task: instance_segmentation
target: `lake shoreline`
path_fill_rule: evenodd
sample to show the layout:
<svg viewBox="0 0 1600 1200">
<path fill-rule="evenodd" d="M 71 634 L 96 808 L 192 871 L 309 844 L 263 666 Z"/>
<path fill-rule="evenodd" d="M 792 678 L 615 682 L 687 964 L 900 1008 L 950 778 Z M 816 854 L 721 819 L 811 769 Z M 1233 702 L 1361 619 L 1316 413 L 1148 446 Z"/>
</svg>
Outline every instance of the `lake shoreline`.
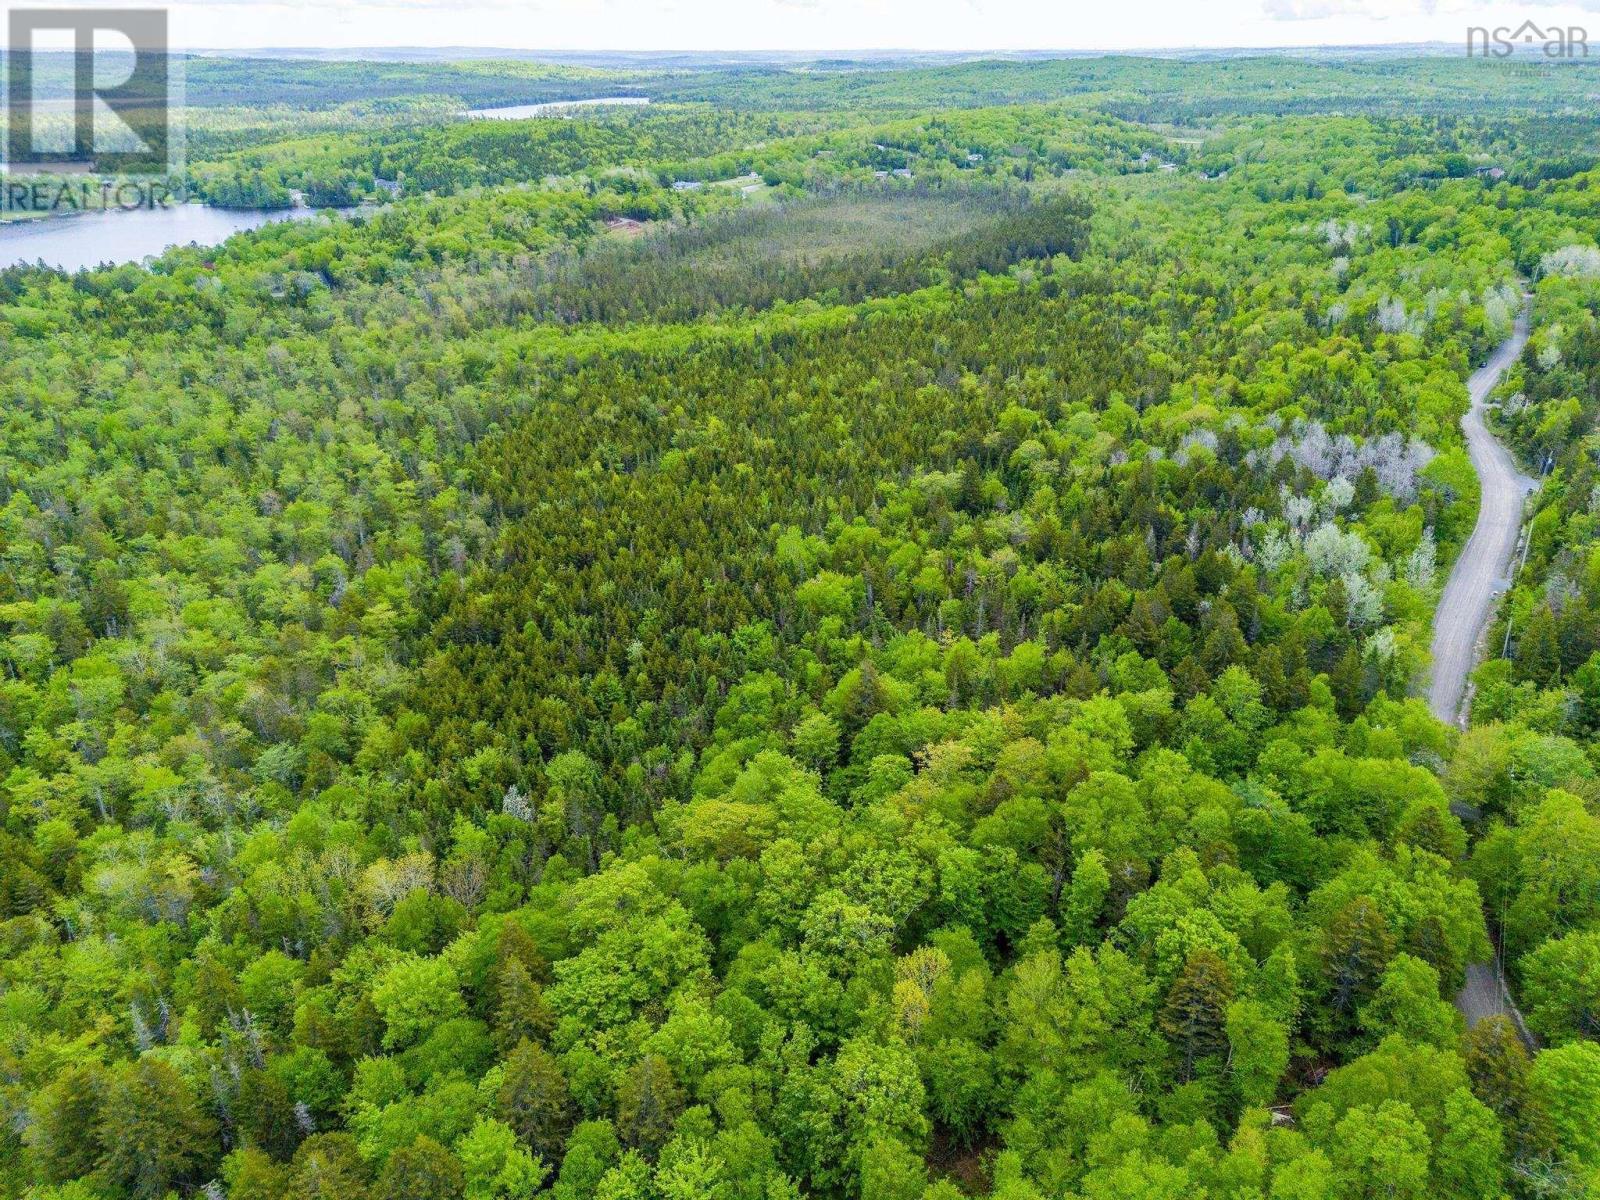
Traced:
<svg viewBox="0 0 1600 1200">
<path fill-rule="evenodd" d="M 466 120 L 518 120 L 567 115 L 567 110 L 596 107 L 642 107 L 650 105 L 652 101 L 650 97 L 628 96 L 612 96 L 492 107 L 466 110 L 459 114 Z"/>
<path fill-rule="evenodd" d="M 351 211 L 361 205 L 342 208 L 291 204 L 279 206 L 267 205 L 224 205 L 196 199 L 177 204 L 161 204 L 153 207 L 144 205 L 128 207 L 118 205 L 88 208 L 76 207 L 55 208 L 48 211 L 0 211 L 0 230 L 13 226 L 24 226 L 85 217 L 174 210 L 192 205 L 219 212 L 277 213 L 298 211 L 319 213 Z"/>
<path fill-rule="evenodd" d="M 325 215 L 343 215 L 359 210 L 352 208 L 225 208 L 194 201 L 156 208 L 79 210 L 0 223 L 0 269 L 42 265 L 68 273 L 100 267 L 136 264 L 183 246 L 214 247 L 239 233 L 286 221 L 312 220 Z"/>
</svg>

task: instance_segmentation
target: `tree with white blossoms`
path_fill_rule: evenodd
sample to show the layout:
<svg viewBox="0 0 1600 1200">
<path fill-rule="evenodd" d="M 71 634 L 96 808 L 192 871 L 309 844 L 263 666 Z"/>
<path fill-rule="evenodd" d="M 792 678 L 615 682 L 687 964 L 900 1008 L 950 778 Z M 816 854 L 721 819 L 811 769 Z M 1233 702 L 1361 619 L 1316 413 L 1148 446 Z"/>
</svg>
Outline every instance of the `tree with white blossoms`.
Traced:
<svg viewBox="0 0 1600 1200">
<path fill-rule="evenodd" d="M 1369 627 L 1377 624 L 1381 621 L 1383 613 L 1382 595 L 1369 579 L 1358 571 L 1351 571 L 1340 576 L 1348 596 L 1348 610 L 1350 625 L 1358 627 Z"/>
<path fill-rule="evenodd" d="M 1405 304 L 1402 299 L 1390 297 L 1381 302 L 1376 311 L 1375 318 L 1380 330 L 1386 333 L 1395 334 L 1407 331 L 1409 323 Z"/>
<path fill-rule="evenodd" d="M 1326 247 L 1331 251 L 1344 256 L 1351 252 L 1358 242 L 1371 233 L 1371 226 L 1359 223 L 1353 220 L 1341 221 L 1336 218 L 1329 218 L 1318 225 L 1318 230 L 1323 236 Z"/>
<path fill-rule="evenodd" d="M 1324 510 L 1331 516 L 1345 510 L 1354 499 L 1355 489 L 1353 484 L 1345 477 L 1341 475 L 1330 480 L 1323 492 L 1322 503 Z"/>
<path fill-rule="evenodd" d="M 1494 338 L 1502 338 L 1508 335 L 1512 328 L 1516 312 L 1520 303 L 1520 298 L 1515 288 L 1508 284 L 1503 283 L 1485 292 L 1483 303 L 1486 323 Z"/>
<path fill-rule="evenodd" d="M 1268 531 L 1262 541 L 1258 555 L 1258 560 L 1264 571 L 1269 575 L 1276 574 L 1294 555 L 1294 543 L 1281 531 L 1275 528 Z"/>
<path fill-rule="evenodd" d="M 1541 276 L 1555 275 L 1573 278 L 1600 278 L 1600 248 L 1593 245 L 1570 244 L 1541 256 L 1539 270 Z"/>
<path fill-rule="evenodd" d="M 1436 456 L 1432 447 L 1418 438 L 1404 439 L 1396 432 L 1363 443 L 1362 456 L 1375 472 L 1381 491 L 1407 503 L 1416 497 L 1420 474 Z"/>
<path fill-rule="evenodd" d="M 1562 326 L 1557 322 L 1544 331 L 1538 347 L 1536 358 L 1540 369 L 1547 372 L 1556 369 L 1562 362 L 1561 342 L 1563 333 Z"/>
<path fill-rule="evenodd" d="M 1200 429 L 1188 433 L 1182 440 L 1173 460 L 1180 465 L 1188 465 L 1190 458 L 1190 451 L 1196 447 L 1200 447 L 1215 453 L 1219 440 L 1217 434 L 1209 429 Z"/>
<path fill-rule="evenodd" d="M 1420 590 L 1426 590 L 1432 586 L 1435 578 L 1437 566 L 1437 547 L 1431 527 L 1426 527 L 1423 532 L 1418 544 L 1406 559 L 1404 570 L 1405 581 L 1411 586 Z"/>
<path fill-rule="evenodd" d="M 1286 455 L 1319 478 L 1330 481 L 1340 475 L 1352 480 L 1370 467 L 1375 474 L 1380 488 L 1384 493 L 1407 502 L 1415 498 L 1421 473 L 1436 455 L 1432 447 L 1419 438 L 1406 438 L 1394 431 L 1358 442 L 1347 433 L 1332 438 L 1320 421 L 1311 421 L 1297 425 L 1296 437 L 1280 436 L 1264 454 L 1269 462 L 1274 465 Z"/>
<path fill-rule="evenodd" d="M 1397 644 L 1395 632 L 1392 626 L 1384 626 L 1374 631 L 1366 640 L 1363 649 L 1364 657 L 1382 667 L 1387 666 L 1394 658 L 1397 651 Z"/>
<path fill-rule="evenodd" d="M 1298 534 L 1305 530 L 1314 514 L 1315 504 L 1309 496 L 1289 495 L 1284 500 L 1284 516 L 1293 531 Z"/>
<path fill-rule="evenodd" d="M 533 804 L 520 790 L 516 784 L 512 783 L 507 788 L 502 798 L 502 813 L 526 823 L 532 823 L 536 815 Z"/>
<path fill-rule="evenodd" d="M 1292 453 L 1296 462 L 1321 478 L 1329 478 L 1332 472 L 1333 454 L 1333 443 L 1321 421 L 1313 421 L 1293 444 Z"/>
<path fill-rule="evenodd" d="M 1304 548 L 1314 573 L 1328 577 L 1343 577 L 1363 572 L 1370 559 L 1371 550 L 1359 534 L 1343 531 L 1330 522 L 1325 522 L 1310 533 L 1305 540 Z"/>
</svg>

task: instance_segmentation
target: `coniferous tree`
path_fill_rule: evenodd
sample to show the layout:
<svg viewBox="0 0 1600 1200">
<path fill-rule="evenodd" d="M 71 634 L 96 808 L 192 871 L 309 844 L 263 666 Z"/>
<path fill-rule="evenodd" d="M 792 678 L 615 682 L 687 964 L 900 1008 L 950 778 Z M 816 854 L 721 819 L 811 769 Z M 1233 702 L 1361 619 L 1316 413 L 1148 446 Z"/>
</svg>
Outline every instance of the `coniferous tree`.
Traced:
<svg viewBox="0 0 1600 1200">
<path fill-rule="evenodd" d="M 566 1080 L 556 1060 L 539 1045 L 524 1039 L 511 1052 L 505 1062 L 503 1078 L 496 1100 L 497 1113 L 533 1151 L 550 1161 L 558 1156 L 573 1120 L 572 1107 Z"/>
<path fill-rule="evenodd" d="M 136 1197 L 159 1197 L 176 1188 L 196 1186 L 207 1178 L 216 1158 L 216 1124 L 201 1107 L 186 1081 L 167 1063 L 147 1057 L 124 1066 L 109 1076 L 102 1098 L 98 1125 L 99 1171 L 111 1184 Z"/>
<path fill-rule="evenodd" d="M 1227 964 L 1213 951 L 1201 948 L 1191 952 L 1168 991 L 1158 1024 L 1178 1056 L 1180 1077 L 1186 1081 L 1194 1076 L 1196 1066 L 1201 1060 L 1222 1055 L 1227 1047 L 1227 1014 L 1235 994 L 1235 984 Z"/>
</svg>

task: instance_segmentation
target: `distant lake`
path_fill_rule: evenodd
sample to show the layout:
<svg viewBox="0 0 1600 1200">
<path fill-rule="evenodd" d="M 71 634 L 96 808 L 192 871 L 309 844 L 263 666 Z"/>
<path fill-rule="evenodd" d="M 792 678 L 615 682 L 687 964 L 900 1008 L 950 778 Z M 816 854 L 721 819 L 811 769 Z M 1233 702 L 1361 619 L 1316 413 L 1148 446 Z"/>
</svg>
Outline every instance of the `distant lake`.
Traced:
<svg viewBox="0 0 1600 1200">
<path fill-rule="evenodd" d="M 165 208 L 102 212 L 0 224 L 0 268 L 39 262 L 69 272 L 101 265 L 137 262 L 178 245 L 210 246 L 220 244 L 233 234 L 279 221 L 308 219 L 319 215 L 315 209 L 251 210 L 221 209 L 193 203 Z"/>
<path fill-rule="evenodd" d="M 465 115 L 470 118 L 483 119 L 518 120 L 557 114 L 564 110 L 580 107 L 599 106 L 636 106 L 649 105 L 649 97 L 626 97 L 618 96 L 498 107 L 470 110 Z"/>
</svg>

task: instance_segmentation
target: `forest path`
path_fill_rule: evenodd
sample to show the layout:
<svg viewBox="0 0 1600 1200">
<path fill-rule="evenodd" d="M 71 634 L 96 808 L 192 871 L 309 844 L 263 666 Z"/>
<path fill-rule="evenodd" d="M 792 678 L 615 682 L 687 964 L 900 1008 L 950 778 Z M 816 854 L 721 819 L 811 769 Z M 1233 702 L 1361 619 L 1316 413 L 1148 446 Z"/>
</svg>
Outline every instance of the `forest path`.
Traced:
<svg viewBox="0 0 1600 1200">
<path fill-rule="evenodd" d="M 1484 417 L 1490 392 L 1521 353 L 1529 338 L 1529 308 L 1524 304 L 1511 335 L 1469 379 L 1470 408 L 1461 421 L 1472 463 L 1481 483 L 1480 508 L 1475 528 L 1453 567 L 1436 610 L 1432 648 L 1433 671 L 1429 697 L 1431 711 L 1439 720 L 1465 728 L 1466 681 L 1478 657 L 1479 643 L 1496 597 L 1509 586 L 1508 571 L 1518 540 L 1525 498 L 1538 484 L 1520 472 L 1508 450 L 1488 430 Z M 1524 1041 L 1531 1042 L 1520 1013 L 1512 1002 L 1497 961 L 1468 965 L 1466 981 L 1455 1002 L 1470 1029 L 1488 1016 L 1510 1017 Z"/>
</svg>

